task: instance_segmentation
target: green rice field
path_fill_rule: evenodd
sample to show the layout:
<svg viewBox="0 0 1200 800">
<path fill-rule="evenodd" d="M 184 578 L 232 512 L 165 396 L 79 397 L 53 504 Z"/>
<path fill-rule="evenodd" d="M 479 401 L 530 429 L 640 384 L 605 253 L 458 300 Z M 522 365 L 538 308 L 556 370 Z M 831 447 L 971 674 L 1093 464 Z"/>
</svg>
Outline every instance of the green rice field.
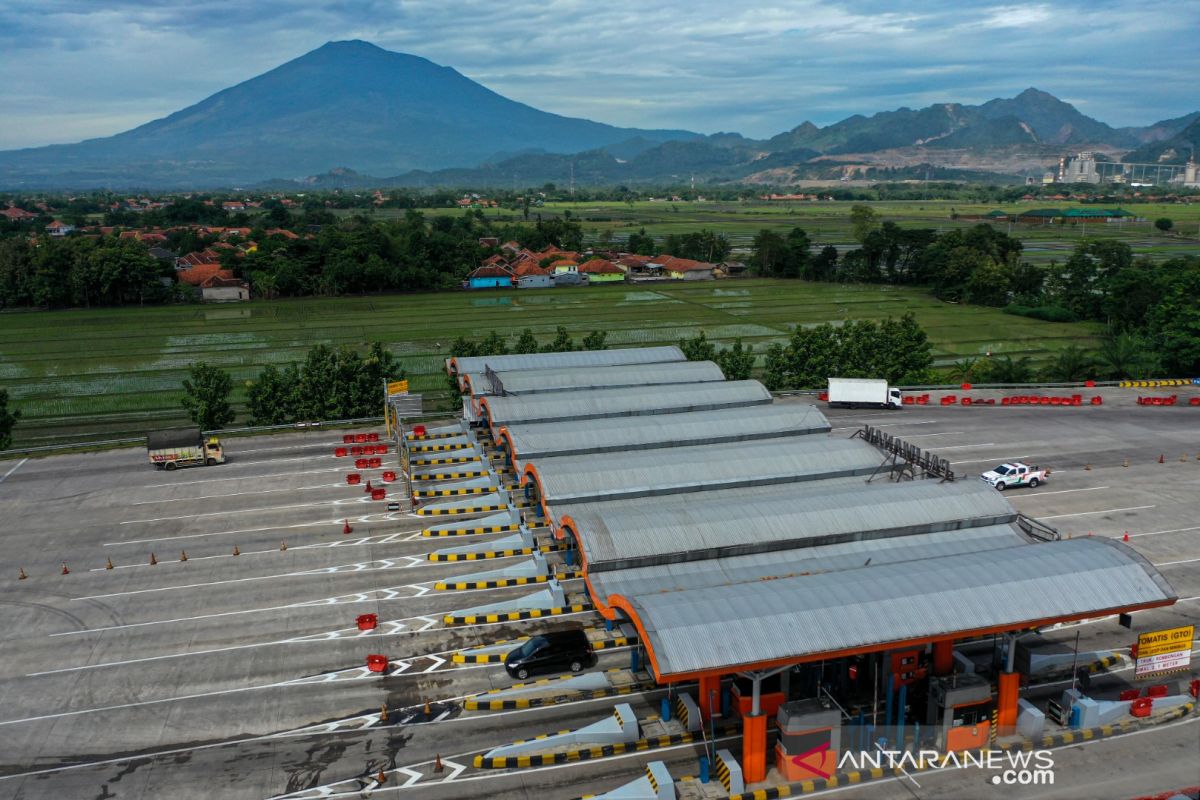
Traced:
<svg viewBox="0 0 1200 800">
<path fill-rule="evenodd" d="M 527 326 L 546 342 L 562 324 L 578 339 L 592 330 L 606 330 L 610 347 L 673 343 L 702 331 L 720 344 L 741 338 L 761 353 L 769 343 L 784 341 L 794 326 L 851 319 L 880 318 L 913 312 L 932 337 L 938 364 L 989 351 L 1042 361 L 1067 344 L 1095 345 L 1097 325 L 1050 323 L 1003 314 L 999 310 L 942 303 L 920 289 L 743 279 L 712 282 L 639 284 L 543 290 L 497 290 L 413 295 L 256 301 L 235 306 L 186 306 L 0 314 L 0 382 L 24 416 L 14 433 L 18 447 L 125 436 L 186 422 L 180 405 L 181 382 L 190 363 L 202 360 L 228 370 L 235 379 L 235 405 L 240 409 L 246 384 L 263 366 L 301 360 L 309 346 L 318 343 L 364 348 L 373 340 L 382 340 L 408 372 L 414 392 L 425 392 L 427 409 L 443 403 L 443 364 L 451 341 L 458 336 L 485 336 L 491 329 L 514 338 Z"/>
</svg>

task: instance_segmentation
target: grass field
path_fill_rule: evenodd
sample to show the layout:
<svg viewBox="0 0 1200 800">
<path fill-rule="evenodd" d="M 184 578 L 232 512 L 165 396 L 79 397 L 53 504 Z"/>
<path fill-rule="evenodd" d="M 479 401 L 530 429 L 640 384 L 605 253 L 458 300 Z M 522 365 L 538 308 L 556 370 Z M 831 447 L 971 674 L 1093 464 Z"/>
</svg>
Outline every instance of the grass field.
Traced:
<svg viewBox="0 0 1200 800">
<path fill-rule="evenodd" d="M 493 291 L 254 302 L 236 306 L 188 306 L 0 314 L 0 381 L 24 416 L 15 433 L 19 446 L 142 433 L 149 429 L 183 422 L 180 383 L 190 362 L 203 360 L 231 371 L 237 388 L 234 401 L 240 407 L 245 384 L 265 365 L 301 360 L 309 346 L 318 343 L 364 347 L 373 340 L 385 342 L 409 374 L 413 390 L 430 395 L 444 391 L 443 364 L 450 342 L 459 335 L 482 336 L 493 330 L 514 337 L 527 326 L 546 341 L 561 324 L 578 339 L 591 330 L 605 330 L 611 346 L 663 344 L 705 331 L 709 338 L 726 344 L 739 336 L 761 353 L 770 342 L 783 341 L 793 327 L 829 321 L 884 317 L 912 311 L 931 335 L 939 364 L 987 351 L 1042 360 L 1066 344 L 1093 345 L 1099 328 L 1086 324 L 1055 324 L 1007 315 L 993 309 L 945 304 L 917 289 L 744 279 L 717 282 L 605 286 L 555 290 Z"/>
<path fill-rule="evenodd" d="M 726 234 L 737 252 L 748 250 L 754 235 L 763 228 L 785 231 L 801 226 L 818 245 L 857 246 L 851 236 L 848 215 L 852 202 L 696 202 L 661 202 L 641 201 L 634 203 L 551 203 L 531 210 L 530 220 L 562 216 L 568 212 L 584 227 L 587 244 L 597 244 L 607 232 L 613 242 L 624 242 L 630 233 L 642 228 L 660 240 L 672 233 L 687 233 L 704 227 Z M 1001 229 L 1025 241 L 1027 259 L 1033 263 L 1062 262 L 1082 238 L 1115 238 L 1127 241 L 1137 254 L 1160 259 L 1182 254 L 1200 254 L 1200 202 L 1189 204 L 1138 204 L 1125 207 L 1143 220 L 1117 223 L 1097 222 L 1061 225 L 997 224 Z M 1033 208 L 1066 208 L 1077 204 L 1061 201 L 1036 201 L 997 206 L 950 201 L 933 200 L 927 201 L 881 201 L 866 203 L 884 219 L 906 227 L 929 227 L 942 231 L 979 224 L 978 220 L 952 219 L 952 215 L 980 215 L 997 208 L 1010 212 Z M 519 222 L 522 215 L 509 209 L 488 209 L 483 212 L 488 218 Z M 1175 222 L 1175 234 L 1165 235 L 1153 228 L 1153 221 L 1163 216 Z M 460 209 L 422 209 L 426 215 L 461 215 Z M 377 212 L 380 217 L 404 216 L 403 209 L 384 209 Z"/>
</svg>

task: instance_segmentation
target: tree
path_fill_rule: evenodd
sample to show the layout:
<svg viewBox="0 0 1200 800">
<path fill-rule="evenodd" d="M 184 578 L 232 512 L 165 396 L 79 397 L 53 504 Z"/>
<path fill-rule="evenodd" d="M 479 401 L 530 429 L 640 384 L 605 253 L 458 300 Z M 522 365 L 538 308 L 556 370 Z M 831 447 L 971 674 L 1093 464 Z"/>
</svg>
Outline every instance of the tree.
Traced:
<svg viewBox="0 0 1200 800">
<path fill-rule="evenodd" d="M 1164 233 L 1169 232 L 1173 227 L 1173 221 L 1169 218 L 1162 217 L 1155 220 L 1154 224 L 1155 228 Z"/>
<path fill-rule="evenodd" d="M 296 393 L 299 386 L 298 370 L 295 364 L 291 364 L 282 370 L 273 365 L 266 366 L 259 374 L 258 379 L 247 383 L 247 402 L 251 425 L 275 425 L 294 422 L 300 419 Z"/>
<path fill-rule="evenodd" d="M 477 355 L 481 356 L 498 355 L 504 355 L 508 353 L 508 348 L 505 339 L 493 329 L 477 346 Z"/>
<path fill-rule="evenodd" d="M 232 386 L 232 380 L 227 372 L 204 362 L 196 362 L 189 367 L 189 378 L 183 380 L 184 397 L 181 404 L 188 412 L 191 419 L 203 430 L 216 430 L 233 421 L 236 416 L 228 401 Z"/>
<path fill-rule="evenodd" d="M 1156 359 L 1141 336 L 1126 332 L 1110 332 L 1103 341 L 1097 354 L 1098 367 L 1110 378 L 1115 379 L 1146 378 L 1156 365 Z"/>
<path fill-rule="evenodd" d="M 1095 358 L 1077 345 L 1071 344 L 1059 351 L 1054 358 L 1043 370 L 1044 377 L 1051 381 L 1076 382 L 1090 378 L 1095 370 Z"/>
<path fill-rule="evenodd" d="M 512 349 L 512 353 L 517 354 L 528 354 L 537 353 L 539 349 L 538 343 L 531 329 L 526 327 L 522 332 L 515 343 Z"/>
<path fill-rule="evenodd" d="M 716 347 L 707 340 L 705 332 L 701 331 L 690 339 L 680 339 L 678 345 L 688 361 L 715 361 L 717 356 Z"/>
<path fill-rule="evenodd" d="M 878 214 L 868 206 L 857 204 L 851 207 L 849 217 L 852 237 L 861 244 L 867 240 L 868 235 L 879 226 Z"/>
<path fill-rule="evenodd" d="M 731 347 L 721 349 L 717 356 L 716 361 L 726 379 L 731 381 L 751 379 L 755 358 L 752 347 L 743 345 L 742 340 L 738 338 Z"/>
<path fill-rule="evenodd" d="M 751 269 L 756 275 L 764 277 L 781 277 L 788 271 L 791 252 L 784 237 L 773 231 L 764 228 L 756 234 L 752 242 L 752 252 L 749 260 Z"/>
<path fill-rule="evenodd" d="M 1029 356 L 1014 360 L 1010 354 L 1002 357 L 994 358 L 983 364 L 978 373 L 978 381 L 985 383 L 1008 384 L 1017 384 L 1031 382 L 1034 376 Z"/>
<path fill-rule="evenodd" d="M 978 357 L 966 357 L 952 363 L 948 373 L 949 377 L 953 380 L 961 382 L 971 382 L 979 362 Z"/>
<path fill-rule="evenodd" d="M 583 337 L 582 342 L 582 349 L 587 351 L 600 350 L 607 350 L 606 340 L 607 332 L 600 329 L 600 331 L 593 331 Z"/>
<path fill-rule="evenodd" d="M 0 450 L 8 450 L 12 444 L 12 432 L 21 415 L 19 410 L 10 410 L 8 406 L 9 402 L 9 394 L 7 389 L 0 389 Z"/>
<path fill-rule="evenodd" d="M 557 326 L 555 338 L 548 345 L 543 348 L 543 352 L 568 352 L 575 351 L 577 348 L 573 340 L 564 326 Z"/>
</svg>

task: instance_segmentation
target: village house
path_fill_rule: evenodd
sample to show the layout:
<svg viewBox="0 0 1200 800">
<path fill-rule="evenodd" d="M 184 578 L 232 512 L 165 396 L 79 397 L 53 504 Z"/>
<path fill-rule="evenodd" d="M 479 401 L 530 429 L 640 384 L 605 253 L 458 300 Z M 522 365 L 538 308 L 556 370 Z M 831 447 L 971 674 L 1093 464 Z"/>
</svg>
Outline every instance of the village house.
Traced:
<svg viewBox="0 0 1200 800">
<path fill-rule="evenodd" d="M 605 259 L 593 258 L 578 266 L 578 272 L 587 275 L 589 283 L 604 283 L 623 282 L 626 274 L 617 265 Z"/>
<path fill-rule="evenodd" d="M 210 276 L 200 284 L 203 302 L 231 302 L 248 301 L 250 297 L 249 287 L 247 283 L 234 277 L 226 269 Z"/>
</svg>

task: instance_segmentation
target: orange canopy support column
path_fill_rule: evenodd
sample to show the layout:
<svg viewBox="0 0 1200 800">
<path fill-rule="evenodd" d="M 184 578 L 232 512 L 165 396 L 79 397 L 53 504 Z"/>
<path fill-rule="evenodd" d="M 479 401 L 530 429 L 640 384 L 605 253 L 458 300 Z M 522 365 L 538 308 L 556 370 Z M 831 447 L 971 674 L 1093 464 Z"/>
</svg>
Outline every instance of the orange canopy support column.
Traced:
<svg viewBox="0 0 1200 800">
<path fill-rule="evenodd" d="M 699 679 L 697 703 L 700 707 L 702 719 L 706 722 L 710 721 L 714 714 L 721 715 L 721 675 L 703 675 Z"/>
<path fill-rule="evenodd" d="M 765 780 L 767 772 L 766 752 L 767 748 L 767 715 L 761 713 L 757 715 L 748 715 L 743 717 L 743 757 L 742 764 L 744 779 L 747 784 L 754 784 Z"/>
<path fill-rule="evenodd" d="M 1020 673 L 1014 672 L 1009 672 L 999 675 L 997 703 L 997 721 L 998 729 L 997 734 L 1003 736 L 1011 735 L 1015 730 L 1018 717 L 1018 704 L 1020 681 Z"/>
<path fill-rule="evenodd" d="M 933 642 L 933 660 L 934 674 L 937 676 L 945 676 L 953 673 L 953 641 L 951 640 Z"/>
</svg>

